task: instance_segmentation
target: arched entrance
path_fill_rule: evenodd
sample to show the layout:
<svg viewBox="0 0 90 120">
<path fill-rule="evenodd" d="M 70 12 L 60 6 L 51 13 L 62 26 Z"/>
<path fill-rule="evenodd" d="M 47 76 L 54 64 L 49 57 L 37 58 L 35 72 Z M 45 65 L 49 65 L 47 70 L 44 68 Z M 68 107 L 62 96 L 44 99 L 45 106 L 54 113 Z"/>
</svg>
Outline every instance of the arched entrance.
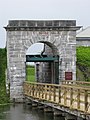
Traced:
<svg viewBox="0 0 90 120">
<path fill-rule="evenodd" d="M 26 63 L 25 65 L 26 59 L 26 52 L 31 45 L 38 42 L 42 42 L 50 47 L 52 50 L 53 51 L 49 53 L 53 53 L 51 56 L 47 55 L 46 59 L 44 55 L 44 53 L 42 58 L 41 59 L 39 55 L 38 58 L 39 60 L 44 59 L 48 60 L 48 68 L 49 66 L 51 71 L 51 69 L 52 63 L 55 63 L 54 69 L 57 75 L 55 77 L 54 75 L 54 79 L 57 79 L 58 74 L 57 74 L 56 69 L 58 69 L 57 67 L 59 66 L 59 81 L 67 79 L 67 80 L 71 79 L 72 80 L 76 80 L 76 30 L 77 30 L 81 27 L 77 27 L 76 25 L 76 21 L 74 20 L 49 20 L 43 21 L 45 20 L 40 21 L 32 20 L 10 20 L 8 24 L 5 28 L 7 32 L 7 70 L 8 76 L 7 74 L 10 84 L 10 97 L 12 101 L 13 99 L 17 102 L 19 102 L 23 101 L 23 82 L 25 81 L 26 77 L 26 73 L 25 68 L 26 70 Z M 58 83 L 58 82 L 51 80 L 49 81 L 52 83 Z M 55 62 L 55 58 L 58 62 Z M 52 60 L 52 62 L 50 62 L 51 58 Z M 58 61 L 56 58 L 58 57 Z M 48 73 L 49 75 L 49 72 L 45 72 Z M 45 64 L 44 64 L 45 66 L 47 65 Z M 57 51 L 58 49 L 58 53 Z"/>
<path fill-rule="evenodd" d="M 37 82 L 46 83 L 50 83 L 59 84 L 59 56 L 58 51 L 54 45 L 53 46 L 50 42 L 46 42 L 40 41 L 42 42 L 39 42 L 44 44 L 43 49 L 40 54 L 36 54 L 38 53 L 31 55 L 33 54 L 28 53 L 27 55 L 26 53 L 26 62 L 34 62 L 35 64 L 35 74 L 36 72 L 35 78 Z"/>
</svg>

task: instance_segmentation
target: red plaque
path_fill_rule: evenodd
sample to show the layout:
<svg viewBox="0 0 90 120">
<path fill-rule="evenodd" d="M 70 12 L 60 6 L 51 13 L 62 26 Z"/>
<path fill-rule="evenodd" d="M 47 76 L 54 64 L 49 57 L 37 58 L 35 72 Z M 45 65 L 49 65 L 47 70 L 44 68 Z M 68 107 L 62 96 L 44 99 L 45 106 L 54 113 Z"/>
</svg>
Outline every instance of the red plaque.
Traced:
<svg viewBox="0 0 90 120">
<path fill-rule="evenodd" d="M 72 72 L 65 72 L 65 80 L 72 80 Z"/>
</svg>

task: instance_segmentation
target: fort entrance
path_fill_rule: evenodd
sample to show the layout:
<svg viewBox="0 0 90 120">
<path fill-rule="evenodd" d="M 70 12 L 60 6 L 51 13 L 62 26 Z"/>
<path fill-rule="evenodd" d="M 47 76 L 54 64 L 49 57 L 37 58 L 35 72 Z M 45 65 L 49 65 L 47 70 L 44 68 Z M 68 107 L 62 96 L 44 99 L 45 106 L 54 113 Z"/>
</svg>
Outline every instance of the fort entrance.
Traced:
<svg viewBox="0 0 90 120">
<path fill-rule="evenodd" d="M 22 20 L 11 20 L 5 28 L 7 32 L 7 79 L 9 80 L 10 84 L 10 96 L 11 100 L 15 99 L 15 101 L 22 101 L 23 99 L 23 83 L 26 79 L 26 62 L 30 62 L 32 61 L 37 63 L 40 62 L 39 66 L 38 68 L 38 64 L 36 64 L 36 68 L 39 69 L 36 73 L 37 74 L 37 78 L 36 78 L 38 82 L 51 83 L 55 83 L 59 84 L 61 80 L 76 80 L 76 30 L 77 30 L 81 27 L 77 27 L 76 25 L 76 21 L 72 20 L 58 20 L 42 21 Z M 31 45 L 36 43 L 44 43 L 44 50 L 41 55 L 35 55 L 37 56 L 31 55 L 26 55 L 26 52 Z M 42 74 L 43 77 L 41 77 L 40 73 L 40 69 Z"/>
<path fill-rule="evenodd" d="M 42 83 L 46 83 L 59 84 L 59 57 L 58 53 L 59 52 L 55 51 L 57 50 L 51 46 L 53 46 L 51 43 L 47 42 L 43 42 L 44 46 L 43 44 L 43 48 L 41 52 L 33 55 L 33 54 L 28 53 L 27 55 L 26 53 L 26 62 L 34 62 L 35 64 L 35 74 L 36 72 L 35 77 L 35 81 Z M 56 54 L 53 52 L 58 52 Z M 37 43 L 36 45 L 38 45 Z"/>
</svg>

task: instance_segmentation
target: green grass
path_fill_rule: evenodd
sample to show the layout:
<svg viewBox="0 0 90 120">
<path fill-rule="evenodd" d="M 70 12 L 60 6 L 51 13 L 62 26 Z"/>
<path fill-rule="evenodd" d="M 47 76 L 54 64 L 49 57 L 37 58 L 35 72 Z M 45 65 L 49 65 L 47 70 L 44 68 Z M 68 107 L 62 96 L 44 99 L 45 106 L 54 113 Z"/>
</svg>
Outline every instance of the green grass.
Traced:
<svg viewBox="0 0 90 120">
<path fill-rule="evenodd" d="M 77 55 L 76 53 L 77 59 L 77 80 L 79 80 L 90 81 L 90 47 L 77 47 L 77 52 L 76 50 Z"/>
<path fill-rule="evenodd" d="M 33 66 L 27 65 L 26 68 L 26 80 L 31 82 L 35 82 L 35 67 Z"/>
</svg>

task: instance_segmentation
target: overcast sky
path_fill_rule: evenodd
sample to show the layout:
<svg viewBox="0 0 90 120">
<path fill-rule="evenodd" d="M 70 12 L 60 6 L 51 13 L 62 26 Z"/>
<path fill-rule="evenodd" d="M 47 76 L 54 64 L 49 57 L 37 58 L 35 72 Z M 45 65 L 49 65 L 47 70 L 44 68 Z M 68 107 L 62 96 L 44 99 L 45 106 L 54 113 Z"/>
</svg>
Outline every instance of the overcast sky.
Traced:
<svg viewBox="0 0 90 120">
<path fill-rule="evenodd" d="M 90 0 L 0 0 L 0 48 L 5 47 L 6 43 L 6 32 L 3 27 L 7 25 L 8 24 L 8 20 L 17 19 L 23 20 L 34 19 L 34 20 L 37 19 L 59 19 L 64 20 L 69 19 L 73 19 L 77 21 L 77 25 L 84 26 L 84 28 L 88 26 L 90 26 Z"/>
</svg>

